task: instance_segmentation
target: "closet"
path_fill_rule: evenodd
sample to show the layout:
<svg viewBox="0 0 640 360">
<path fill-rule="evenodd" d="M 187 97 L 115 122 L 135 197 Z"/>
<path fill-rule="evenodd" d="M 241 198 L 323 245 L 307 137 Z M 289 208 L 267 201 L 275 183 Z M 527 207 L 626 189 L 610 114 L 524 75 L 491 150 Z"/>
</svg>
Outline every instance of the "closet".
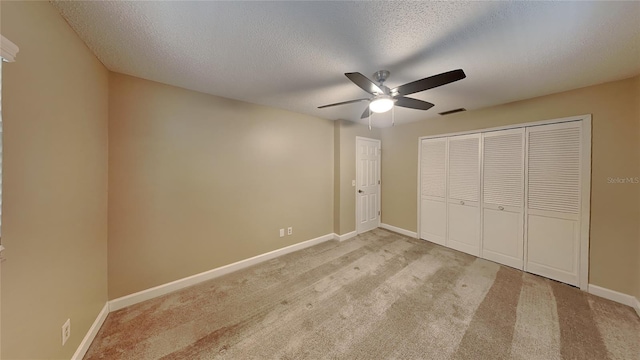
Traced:
<svg viewBox="0 0 640 360">
<path fill-rule="evenodd" d="M 471 134 L 473 135 L 453 136 L 448 138 L 448 176 L 447 227 L 447 234 L 446 245 L 454 249 L 478 256 L 480 252 L 480 217 L 478 212 L 480 196 L 480 158 L 479 154 L 480 134 Z"/>
<path fill-rule="evenodd" d="M 525 140 L 524 128 L 516 129 L 482 133 L 483 143 L 483 195 L 482 210 L 483 226 L 482 236 L 483 242 L 481 257 L 523 270 L 524 242 L 524 149 Z"/>
<path fill-rule="evenodd" d="M 421 238 L 428 240 L 441 245 L 445 245 L 447 227 L 446 216 L 447 209 L 446 204 L 446 192 L 447 138 L 435 138 L 427 141 L 423 141 L 421 145 L 421 156 L 420 169 L 422 182 L 421 191 Z"/>
<path fill-rule="evenodd" d="M 420 138 L 419 167 L 419 232 L 420 238 L 466 253 L 573 285 L 586 287 L 588 272 L 588 241 L 590 182 L 590 115 L 571 118 L 519 125 L 508 128 L 482 130 L 474 133 L 445 135 Z"/>
</svg>

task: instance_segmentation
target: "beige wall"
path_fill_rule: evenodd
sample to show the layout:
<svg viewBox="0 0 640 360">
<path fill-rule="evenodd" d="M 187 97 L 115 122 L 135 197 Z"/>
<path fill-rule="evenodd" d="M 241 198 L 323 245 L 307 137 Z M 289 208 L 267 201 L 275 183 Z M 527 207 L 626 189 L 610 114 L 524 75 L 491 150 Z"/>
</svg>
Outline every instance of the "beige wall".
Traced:
<svg viewBox="0 0 640 360">
<path fill-rule="evenodd" d="M 383 222 L 413 231 L 417 230 L 417 171 L 418 137 L 422 136 L 470 130 L 592 113 L 592 192 L 590 260 L 590 283 L 628 294 L 636 293 L 638 254 L 640 207 L 639 200 L 640 186 L 635 184 L 607 184 L 607 177 L 640 177 L 640 146 L 638 142 L 639 124 L 637 106 L 640 96 L 638 85 L 639 77 L 628 79 L 489 108 L 461 113 L 382 130 L 384 149 L 382 159 L 382 179 L 383 183 L 382 204 Z"/>
<path fill-rule="evenodd" d="M 109 120 L 109 295 L 112 299 L 333 232 L 334 132 L 332 121 L 199 93 L 123 75 L 111 73 L 110 77 Z M 293 226 L 293 235 L 279 238 L 278 229 Z"/>
<path fill-rule="evenodd" d="M 337 186 L 334 196 L 334 201 L 338 201 L 337 206 L 337 211 L 335 218 L 336 233 L 342 235 L 356 230 L 355 202 L 356 200 L 355 192 L 356 188 L 352 184 L 352 180 L 355 180 L 356 174 L 356 167 L 355 144 L 357 136 L 375 139 L 381 139 L 381 129 L 377 128 L 373 128 L 369 130 L 368 126 L 344 120 L 335 120 L 336 133 L 336 142 L 339 138 L 339 153 L 336 157 L 336 168 L 339 172 L 336 175 Z"/>
<path fill-rule="evenodd" d="M 636 106 L 637 126 L 638 130 L 636 144 L 638 144 L 638 152 L 640 152 L 640 76 L 635 78 L 636 92 L 637 95 L 635 101 Z M 638 241 L 637 264 L 636 291 L 635 295 L 637 300 L 640 302 L 640 235 Z M 640 218 L 637 219 L 638 233 L 640 234 Z M 640 173 L 640 154 L 638 157 L 638 173 Z M 640 207 L 640 191 L 638 191 L 638 199 L 637 203 L 638 203 Z M 638 186 L 640 187 L 640 183 Z"/>
<path fill-rule="evenodd" d="M 20 47 L 16 63 L 4 64 L 2 104 L 4 129 L 2 240 L 7 249 L 2 267 L 2 359 L 69 359 L 72 355 L 107 300 L 107 160 L 108 72 L 48 2 L 10 2 L 2 1 L 1 33 Z M 67 318 L 71 318 L 72 335 L 65 346 L 61 346 L 61 327 Z"/>
</svg>

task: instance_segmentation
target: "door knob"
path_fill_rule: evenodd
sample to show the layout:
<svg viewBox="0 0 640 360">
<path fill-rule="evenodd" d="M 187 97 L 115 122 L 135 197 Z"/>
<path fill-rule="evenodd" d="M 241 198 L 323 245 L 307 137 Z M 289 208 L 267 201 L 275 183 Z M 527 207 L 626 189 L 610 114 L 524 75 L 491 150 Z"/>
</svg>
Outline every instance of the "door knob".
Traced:
<svg viewBox="0 0 640 360">
<path fill-rule="evenodd" d="M 503 206 L 499 206 L 498 209 L 500 210 L 504 210 L 504 207 Z"/>
<path fill-rule="evenodd" d="M 358 190 L 358 193 L 364 193 L 364 191 L 362 190 Z"/>
<path fill-rule="evenodd" d="M 460 205 L 464 205 L 466 203 L 464 201 L 460 201 Z"/>
</svg>

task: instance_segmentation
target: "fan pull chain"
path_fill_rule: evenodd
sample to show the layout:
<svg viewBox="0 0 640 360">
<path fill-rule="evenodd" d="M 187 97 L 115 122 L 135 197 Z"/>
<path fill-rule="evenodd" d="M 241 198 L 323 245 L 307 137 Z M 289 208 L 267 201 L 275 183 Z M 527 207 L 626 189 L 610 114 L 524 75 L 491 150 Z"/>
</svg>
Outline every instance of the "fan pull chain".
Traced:
<svg viewBox="0 0 640 360">
<path fill-rule="evenodd" d="M 369 108 L 369 128 L 370 132 L 372 129 L 371 122 L 372 122 L 371 118 L 372 112 Z"/>
<path fill-rule="evenodd" d="M 392 127 L 395 126 L 395 106 L 393 106 L 392 109 Z"/>
</svg>

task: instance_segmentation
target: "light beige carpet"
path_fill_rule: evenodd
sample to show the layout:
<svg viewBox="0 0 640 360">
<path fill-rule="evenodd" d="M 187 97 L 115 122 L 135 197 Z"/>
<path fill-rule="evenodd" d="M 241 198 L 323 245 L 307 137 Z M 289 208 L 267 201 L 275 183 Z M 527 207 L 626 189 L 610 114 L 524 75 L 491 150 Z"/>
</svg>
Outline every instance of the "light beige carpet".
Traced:
<svg viewBox="0 0 640 360">
<path fill-rule="evenodd" d="M 328 242 L 183 290 L 111 313 L 85 357 L 91 359 L 382 359 L 390 358 L 410 359 L 640 359 L 640 320 L 631 308 L 593 296 L 572 287 L 483 260 L 423 241 L 409 238 L 381 229 L 377 229 L 344 242 Z"/>
</svg>

